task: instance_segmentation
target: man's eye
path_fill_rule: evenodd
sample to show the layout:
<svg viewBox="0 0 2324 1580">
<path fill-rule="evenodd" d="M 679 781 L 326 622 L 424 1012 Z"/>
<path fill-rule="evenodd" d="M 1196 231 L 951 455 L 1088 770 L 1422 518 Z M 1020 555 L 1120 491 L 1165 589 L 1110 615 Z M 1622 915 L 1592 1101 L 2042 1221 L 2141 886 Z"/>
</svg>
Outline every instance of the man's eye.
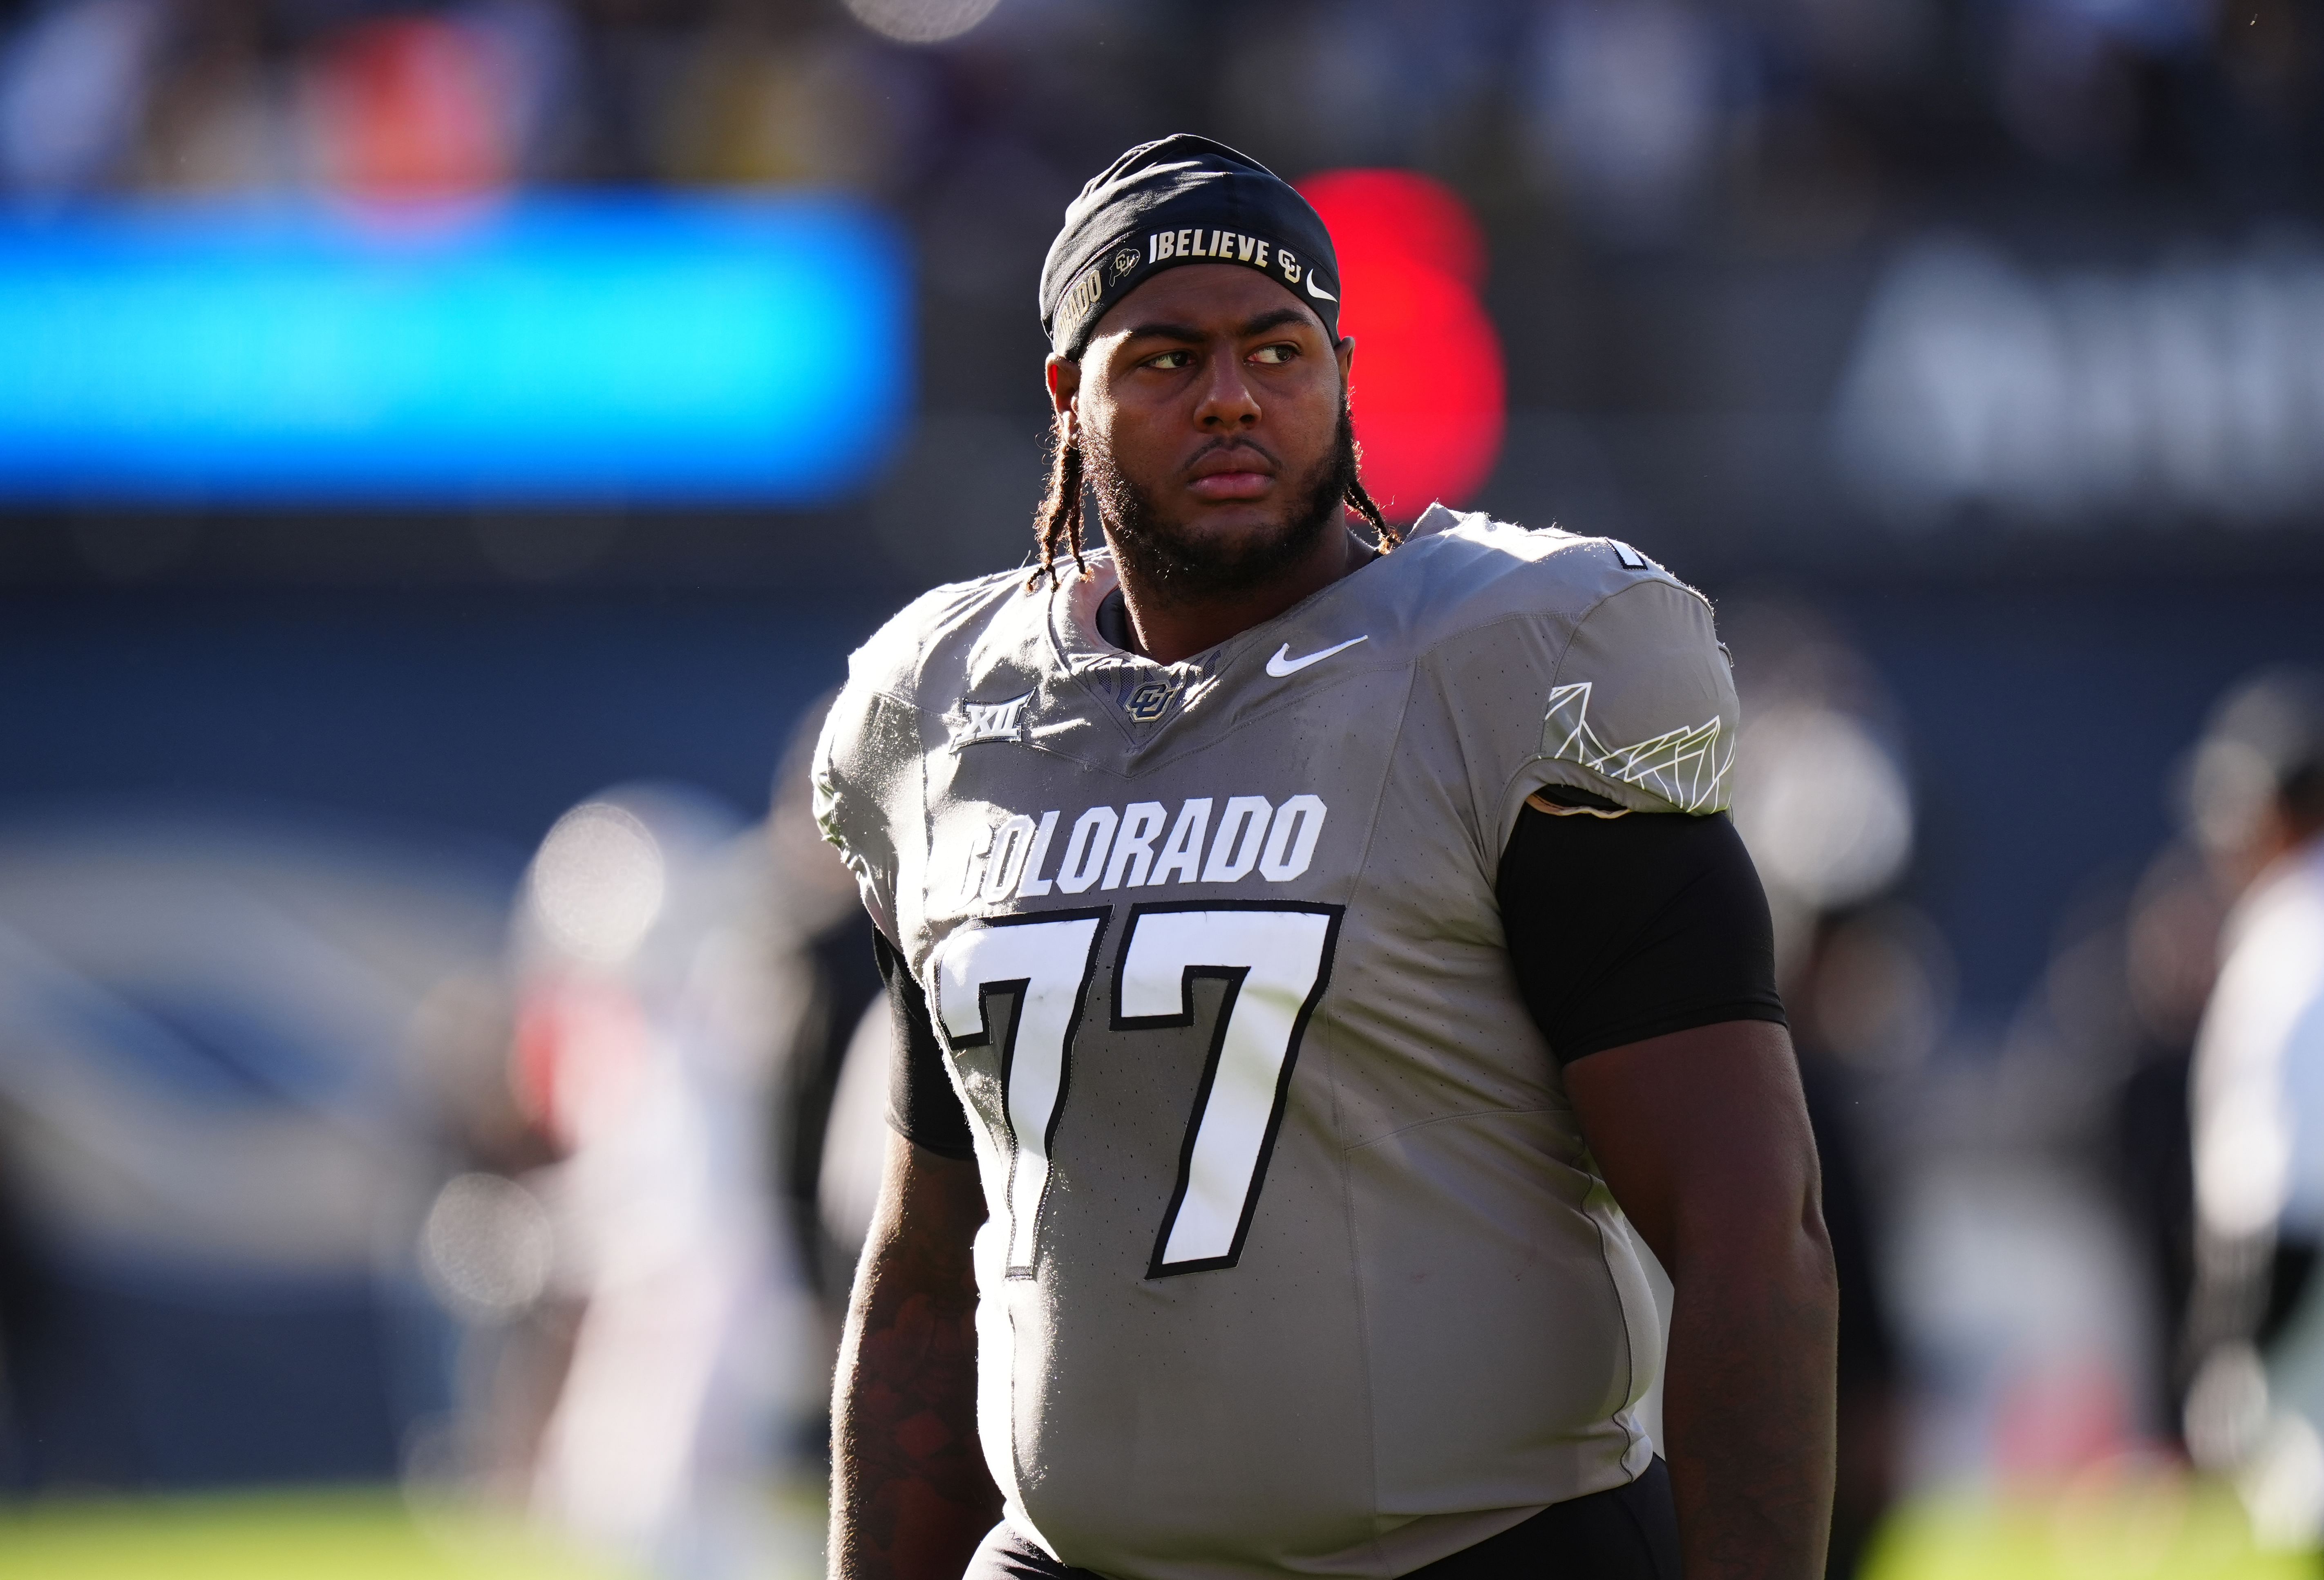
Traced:
<svg viewBox="0 0 2324 1580">
<path fill-rule="evenodd" d="M 1278 343 L 1261 347 L 1251 355 L 1251 360 L 1268 365 L 1280 365 L 1292 360 L 1297 354 L 1296 347 L 1289 343 Z"/>
<path fill-rule="evenodd" d="M 1150 359 L 1146 365 L 1160 370 L 1174 371 L 1191 365 L 1192 353 L 1183 350 L 1165 352 Z"/>
</svg>

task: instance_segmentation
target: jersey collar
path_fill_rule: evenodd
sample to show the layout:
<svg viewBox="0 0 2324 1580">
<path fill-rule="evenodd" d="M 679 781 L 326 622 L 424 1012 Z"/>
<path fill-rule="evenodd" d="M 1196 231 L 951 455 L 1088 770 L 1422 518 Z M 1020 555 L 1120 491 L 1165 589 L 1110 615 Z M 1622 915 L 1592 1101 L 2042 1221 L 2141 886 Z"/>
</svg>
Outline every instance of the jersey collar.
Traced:
<svg viewBox="0 0 2324 1580">
<path fill-rule="evenodd" d="M 1097 608 L 1119 586 L 1119 572 L 1109 550 L 1087 552 L 1085 572 L 1065 576 L 1047 590 L 1049 634 L 1059 667 L 1076 680 L 1134 746 L 1152 742 L 1176 718 L 1196 710 L 1238 664 L 1260 665 L 1285 636 L 1304 634 L 1302 626 L 1359 578 L 1376 572 L 1387 557 L 1379 557 L 1276 616 L 1174 664 L 1165 665 L 1108 642 L 1098 629 Z"/>
</svg>

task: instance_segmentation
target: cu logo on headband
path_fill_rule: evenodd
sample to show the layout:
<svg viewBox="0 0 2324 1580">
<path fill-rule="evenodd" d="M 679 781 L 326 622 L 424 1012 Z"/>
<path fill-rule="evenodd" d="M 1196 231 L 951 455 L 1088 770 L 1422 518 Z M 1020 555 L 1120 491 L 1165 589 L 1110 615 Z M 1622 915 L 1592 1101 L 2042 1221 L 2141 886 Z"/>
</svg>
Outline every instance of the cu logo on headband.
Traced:
<svg viewBox="0 0 2324 1580">
<path fill-rule="evenodd" d="M 1137 267 L 1141 258 L 1140 253 L 1134 247 L 1123 247 L 1115 254 L 1111 261 L 1111 282 L 1118 284 Z"/>
</svg>

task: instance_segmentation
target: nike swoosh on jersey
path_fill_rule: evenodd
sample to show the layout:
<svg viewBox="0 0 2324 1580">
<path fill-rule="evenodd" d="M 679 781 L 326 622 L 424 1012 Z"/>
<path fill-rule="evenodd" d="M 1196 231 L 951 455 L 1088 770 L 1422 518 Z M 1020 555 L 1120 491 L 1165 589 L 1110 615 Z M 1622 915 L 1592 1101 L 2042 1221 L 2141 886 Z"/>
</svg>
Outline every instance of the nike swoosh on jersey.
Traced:
<svg viewBox="0 0 2324 1580">
<path fill-rule="evenodd" d="M 1287 642 L 1266 661 L 1266 670 L 1268 675 L 1277 678 L 1288 677 L 1312 665 L 1368 640 L 1368 633 L 1323 650 L 1294 659 L 1289 656 Z"/>
<path fill-rule="evenodd" d="M 1307 290 L 1312 296 L 1320 300 L 1339 300 L 1334 294 L 1323 290 L 1316 284 L 1314 274 L 1311 272 L 1305 276 L 1305 282 Z"/>
</svg>

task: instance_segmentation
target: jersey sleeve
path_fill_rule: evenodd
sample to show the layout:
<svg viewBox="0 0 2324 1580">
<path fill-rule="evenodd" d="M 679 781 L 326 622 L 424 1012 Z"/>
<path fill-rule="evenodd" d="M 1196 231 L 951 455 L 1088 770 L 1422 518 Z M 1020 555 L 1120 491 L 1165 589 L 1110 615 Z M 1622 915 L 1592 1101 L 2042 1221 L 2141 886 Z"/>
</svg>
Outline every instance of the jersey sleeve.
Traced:
<svg viewBox="0 0 2324 1580">
<path fill-rule="evenodd" d="M 826 716 L 815 753 L 813 772 L 814 813 L 825 838 L 837 849 L 856 882 L 862 901 L 878 929 L 891 939 L 900 936 L 897 903 L 904 843 L 895 836 L 896 818 L 917 816 L 919 790 L 914 741 L 917 725 L 908 707 L 879 691 L 853 682 L 843 688 Z"/>
<path fill-rule="evenodd" d="M 1738 714 L 1731 674 L 1715 634 L 1709 606 L 1701 596 L 1672 579 L 1640 578 L 1601 599 L 1581 618 L 1547 681 L 1536 750 L 1518 772 L 1536 784 L 1562 784 L 1600 795 L 1636 811 L 1703 815 L 1725 810 Z"/>
<path fill-rule="evenodd" d="M 1755 868 L 1729 818 L 1591 815 L 1587 809 L 1554 815 L 1527 806 L 1499 865 L 1497 891 L 1511 960 L 1526 1005 L 1561 1063 L 1655 1036 L 1734 1020 L 1785 1021 L 1775 977 L 1771 915 Z"/>
<path fill-rule="evenodd" d="M 1544 560 L 1502 596 L 1516 607 L 1439 643 L 1431 655 L 1441 709 L 1450 721 L 1479 856 L 1489 872 L 1514 832 L 1528 793 L 1559 785 L 1630 812 L 1705 816 L 1727 808 L 1738 713 L 1732 679 L 1702 596 L 1618 546 L 1588 540 Z"/>
<path fill-rule="evenodd" d="M 926 998 L 894 939 L 899 935 L 898 901 L 907 843 L 896 837 L 894 818 L 918 816 L 918 753 L 912 749 L 918 723 L 908 707 L 877 688 L 851 682 L 834 702 L 817 744 L 814 772 L 816 814 L 826 839 L 836 847 L 853 875 L 875 928 L 875 953 L 890 1009 L 894 1057 L 889 1074 L 890 1126 L 918 1145 L 949 1158 L 966 1159 L 973 1151 L 966 1114 L 945 1072 L 944 1058 Z"/>
</svg>

